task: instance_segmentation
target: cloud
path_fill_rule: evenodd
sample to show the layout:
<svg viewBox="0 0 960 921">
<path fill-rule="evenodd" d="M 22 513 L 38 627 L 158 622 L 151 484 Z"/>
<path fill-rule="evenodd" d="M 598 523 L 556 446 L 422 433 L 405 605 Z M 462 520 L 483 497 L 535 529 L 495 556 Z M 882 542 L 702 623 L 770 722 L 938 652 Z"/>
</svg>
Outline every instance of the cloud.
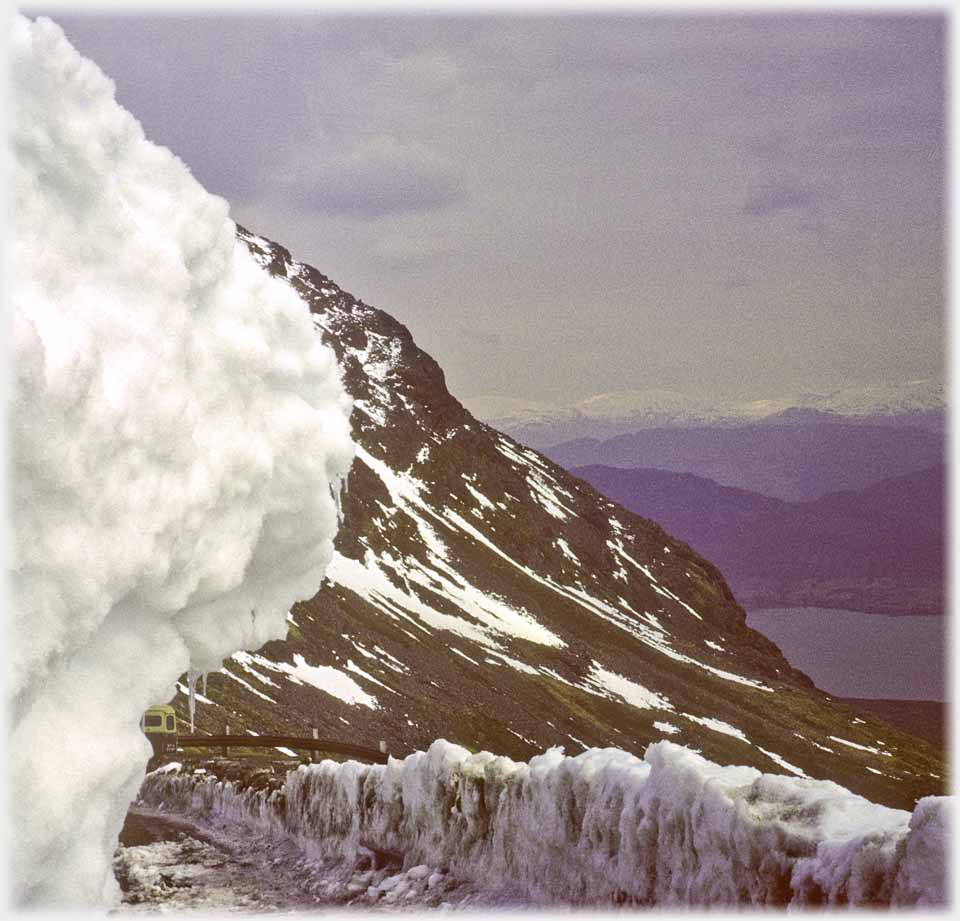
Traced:
<svg viewBox="0 0 960 921">
<path fill-rule="evenodd" d="M 792 211 L 807 213 L 815 208 L 820 198 L 820 194 L 812 190 L 789 184 L 776 184 L 757 192 L 747 199 L 742 208 L 743 213 L 756 217 L 764 217 L 781 211 Z"/>
<path fill-rule="evenodd" d="M 753 283 L 751 279 L 747 277 L 738 275 L 726 279 L 723 283 L 723 288 L 726 290 L 740 290 L 749 288 Z"/>
<path fill-rule="evenodd" d="M 421 265 L 426 261 L 451 253 L 453 249 L 450 237 L 425 231 L 421 228 L 408 228 L 401 226 L 377 236 L 374 246 L 378 256 L 382 256 L 387 263 L 394 267 L 413 266 Z"/>
<path fill-rule="evenodd" d="M 417 141 L 403 140 L 391 135 L 381 134 L 355 143 L 344 151 L 325 154 L 321 151 L 302 150 L 297 158 L 314 157 L 311 161 L 288 173 L 278 183 L 279 188 L 301 208 L 328 214 L 373 219 L 392 214 L 405 214 L 434 211 L 462 199 L 464 195 L 463 181 L 456 164 Z"/>
<path fill-rule="evenodd" d="M 892 316 L 911 303 L 911 374 L 941 360 L 920 331 L 941 329 L 945 18 L 876 15 L 699 16 L 548 16 L 74 17 L 67 31 L 116 79 L 121 102 L 140 117 L 148 134 L 177 151 L 207 188 L 226 195 L 248 225 L 286 243 L 371 301 L 397 311 L 443 364 L 449 381 L 472 392 L 499 387 L 507 374 L 529 397 L 594 389 L 599 359 L 611 389 L 634 379 L 640 354 L 648 375 L 689 377 L 690 384 L 742 393 L 747 374 L 787 390 L 800 363 L 771 370 L 763 360 L 792 328 L 798 304 L 818 303 L 818 339 L 796 344 L 797 351 L 833 355 L 838 376 L 859 374 L 859 356 L 830 352 L 830 343 L 877 312 Z M 761 317 L 728 365 L 709 361 L 712 336 L 690 338 L 689 329 L 711 324 L 724 337 L 746 312 Z M 532 369 L 527 345 L 575 322 L 587 303 L 596 322 L 557 343 L 556 353 Z M 464 348 L 457 324 L 503 333 L 496 361 L 482 362 Z M 869 324 L 905 357 L 907 341 L 887 324 Z M 433 306 L 442 297 L 452 322 L 436 325 Z M 743 275 L 751 286 L 722 289 L 724 279 Z M 864 293 L 863 278 L 876 279 L 876 291 Z M 650 322 L 657 324 L 656 350 L 651 348 Z"/>
<path fill-rule="evenodd" d="M 461 339 L 488 350 L 493 349 L 499 349 L 503 343 L 503 337 L 497 332 L 479 330 L 459 323 L 456 330 Z"/>
<path fill-rule="evenodd" d="M 424 50 L 418 50 L 401 58 L 390 66 L 390 76 L 394 84 L 402 82 L 406 90 L 428 98 L 435 95 L 449 92 L 456 88 L 461 70 L 456 61 L 447 53 Z"/>
</svg>

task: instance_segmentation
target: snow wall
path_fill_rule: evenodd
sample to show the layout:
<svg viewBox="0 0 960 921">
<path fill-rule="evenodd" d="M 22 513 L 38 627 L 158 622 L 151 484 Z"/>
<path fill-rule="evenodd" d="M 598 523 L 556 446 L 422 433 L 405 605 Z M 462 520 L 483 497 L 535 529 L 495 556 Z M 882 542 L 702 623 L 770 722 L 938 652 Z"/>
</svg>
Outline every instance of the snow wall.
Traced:
<svg viewBox="0 0 960 921">
<path fill-rule="evenodd" d="M 665 741 L 650 745 L 643 760 L 618 749 L 593 749 L 571 758 L 555 748 L 522 764 L 487 753 L 474 754 L 441 739 L 425 751 L 380 766 L 328 761 L 299 768 L 274 792 L 235 789 L 232 783 L 162 768 L 146 777 L 140 796 L 146 804 L 212 821 L 224 818 L 292 837 L 316 858 L 356 860 L 360 846 L 403 853 L 405 869 L 420 864 L 445 867 L 453 874 L 543 905 L 606 906 L 863 905 L 942 906 L 947 900 L 948 797 L 925 797 L 911 813 L 876 805 L 831 782 L 760 773 L 752 767 L 715 765 L 687 748 Z"/>
<path fill-rule="evenodd" d="M 147 141 L 138 122 L 115 102 L 112 82 L 73 49 L 55 23 L 17 17 L 10 42 L 16 194 L 13 319 L 16 364 L 11 396 L 12 572 L 11 767 L 15 897 L 19 903 L 78 905 L 108 901 L 118 893 L 109 867 L 127 806 L 137 791 L 151 749 L 137 724 L 145 706 L 172 698 L 176 678 L 188 669 L 217 669 L 225 655 L 285 636 L 288 607 L 316 592 L 333 551 L 340 485 L 353 458 L 349 412 L 334 354 L 320 343 L 305 306 L 287 285 L 261 270 L 236 238 L 225 201 L 206 193 L 172 153 Z"/>
</svg>

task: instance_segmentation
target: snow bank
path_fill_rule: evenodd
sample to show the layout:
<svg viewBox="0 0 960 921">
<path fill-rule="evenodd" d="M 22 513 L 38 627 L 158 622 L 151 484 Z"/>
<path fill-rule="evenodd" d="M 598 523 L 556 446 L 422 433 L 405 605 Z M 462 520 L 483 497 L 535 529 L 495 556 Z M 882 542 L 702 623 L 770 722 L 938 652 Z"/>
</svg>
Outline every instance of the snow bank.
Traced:
<svg viewBox="0 0 960 921">
<path fill-rule="evenodd" d="M 91 903 L 113 894 L 110 859 L 127 804 L 135 793 L 150 749 L 137 724 L 145 706 L 171 697 L 176 677 L 187 669 L 214 670 L 226 654 L 284 636 L 289 605 L 316 592 L 328 563 L 338 522 L 335 496 L 352 460 L 348 411 L 334 354 L 319 343 L 305 306 L 286 284 L 264 273 L 237 239 L 224 200 L 208 195 L 170 152 L 147 142 L 137 121 L 115 103 L 112 82 L 71 47 L 55 23 L 16 17 L 11 44 L 16 172 L 14 331 L 16 364 L 11 405 L 14 539 L 13 548 L 12 766 L 16 894 L 21 903 Z"/>
<path fill-rule="evenodd" d="M 753 768 L 715 765 L 688 749 L 666 741 L 650 745 L 643 760 L 616 749 L 592 749 L 572 758 L 555 748 L 523 764 L 487 753 L 474 754 L 440 739 L 426 751 L 384 765 L 326 762 L 297 769 L 274 793 L 242 791 L 213 778 L 172 773 L 148 775 L 140 794 L 146 803 L 212 819 L 223 818 L 292 836 L 318 856 L 353 861 L 363 846 L 404 854 L 404 865 L 446 866 L 453 874 L 543 905 L 841 905 L 943 905 L 947 898 L 946 865 L 948 798 L 925 798 L 912 814 L 876 805 L 831 782 L 763 774 Z"/>
</svg>

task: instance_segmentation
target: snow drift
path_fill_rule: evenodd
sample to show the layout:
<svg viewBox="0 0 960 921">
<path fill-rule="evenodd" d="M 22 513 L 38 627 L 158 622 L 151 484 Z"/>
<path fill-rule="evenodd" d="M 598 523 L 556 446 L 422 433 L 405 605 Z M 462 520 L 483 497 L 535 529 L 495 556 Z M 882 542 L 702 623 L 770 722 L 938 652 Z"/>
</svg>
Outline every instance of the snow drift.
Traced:
<svg viewBox="0 0 960 921">
<path fill-rule="evenodd" d="M 150 749 L 137 724 L 144 707 L 172 696 L 176 677 L 187 669 L 218 669 L 223 656 L 285 635 L 287 610 L 294 601 L 314 594 L 331 557 L 340 484 L 352 460 L 348 404 L 333 353 L 319 342 L 305 305 L 286 284 L 267 275 L 238 241 L 224 201 L 206 193 L 171 152 L 147 142 L 137 121 L 115 102 L 112 82 L 73 49 L 55 23 L 16 17 L 11 50 L 15 112 L 16 206 L 14 328 L 16 367 L 11 406 L 14 538 L 13 547 L 12 767 L 16 897 L 23 903 L 93 903 L 111 895 L 110 859 L 127 804 L 136 792 Z"/>
<path fill-rule="evenodd" d="M 440 739 L 426 751 L 384 765 L 326 762 L 292 771 L 280 791 L 240 790 L 207 774 L 188 774 L 169 769 L 148 774 L 140 793 L 144 802 L 209 820 L 228 819 L 293 837 L 317 857 L 355 861 L 361 848 L 372 847 L 404 854 L 404 868 L 422 864 L 447 867 L 451 873 L 538 904 L 690 906 L 799 905 L 943 905 L 947 898 L 948 798 L 924 798 L 911 813 L 876 805 L 831 782 L 763 774 L 750 767 L 716 765 L 684 747 L 666 741 L 650 745 L 643 760 L 618 749 L 592 749 L 572 758 L 554 748 L 524 764 L 484 752 L 475 754 Z"/>
</svg>

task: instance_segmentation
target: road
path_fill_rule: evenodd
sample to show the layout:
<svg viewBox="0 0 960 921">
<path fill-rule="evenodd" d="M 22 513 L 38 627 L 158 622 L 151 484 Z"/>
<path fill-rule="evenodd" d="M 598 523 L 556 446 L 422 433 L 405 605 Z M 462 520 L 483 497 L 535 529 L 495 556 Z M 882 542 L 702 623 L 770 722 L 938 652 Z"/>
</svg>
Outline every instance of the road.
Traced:
<svg viewBox="0 0 960 921">
<path fill-rule="evenodd" d="M 247 826 L 223 822 L 216 828 L 152 809 L 136 806 L 130 808 L 114 861 L 115 874 L 123 892 L 122 902 L 114 913 L 200 910 L 210 912 L 223 911 L 295 913 L 352 906 L 365 909 L 398 910 L 504 908 L 528 908 L 507 894 L 484 892 L 470 882 L 456 879 L 443 869 L 421 865 L 403 869 L 397 856 L 364 851 L 356 863 L 326 861 L 309 856 L 291 840 L 251 831 Z"/>
<path fill-rule="evenodd" d="M 203 829 L 184 819 L 141 808 L 131 808 L 114 863 L 115 873 L 123 891 L 122 911 L 203 909 L 208 910 L 293 911 L 317 908 L 319 904 L 342 904 L 342 900 L 325 899 L 316 884 L 324 881 L 318 867 L 290 842 L 271 840 L 248 833 L 232 838 Z"/>
</svg>

